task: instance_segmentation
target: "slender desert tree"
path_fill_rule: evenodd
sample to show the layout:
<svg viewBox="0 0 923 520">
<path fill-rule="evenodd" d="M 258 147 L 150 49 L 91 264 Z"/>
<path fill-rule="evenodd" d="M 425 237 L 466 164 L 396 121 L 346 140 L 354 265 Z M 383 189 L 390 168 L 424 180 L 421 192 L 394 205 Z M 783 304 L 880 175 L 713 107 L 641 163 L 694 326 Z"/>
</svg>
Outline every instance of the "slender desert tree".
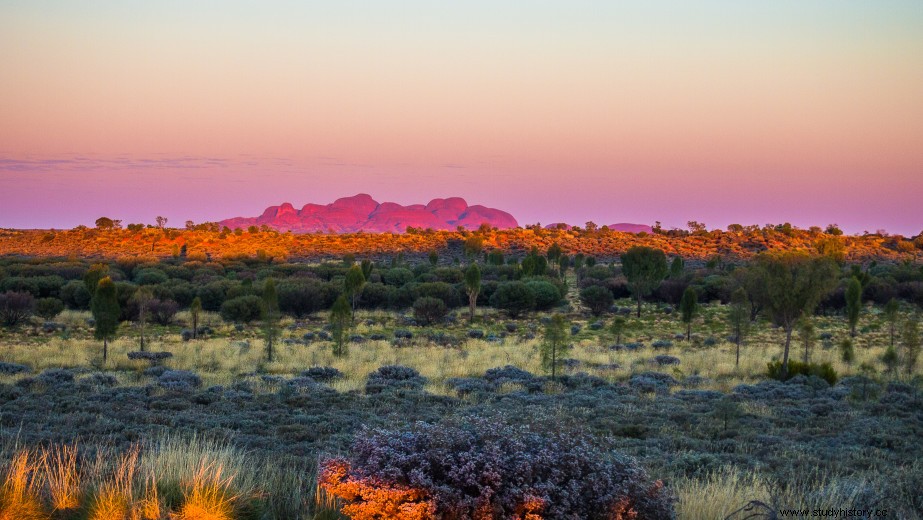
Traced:
<svg viewBox="0 0 923 520">
<path fill-rule="evenodd" d="M 142 352 L 146 350 L 145 333 L 146 324 L 149 319 L 148 314 L 153 299 L 153 295 L 149 287 L 142 286 L 132 295 L 132 300 L 138 308 L 138 313 L 137 322 L 139 327 L 140 349 Z"/>
<path fill-rule="evenodd" d="M 861 298 L 862 294 L 862 285 L 859 279 L 854 276 L 849 280 L 845 294 L 846 304 L 846 314 L 851 336 L 856 337 L 856 328 L 860 315 L 862 304 Z"/>
<path fill-rule="evenodd" d="M 346 357 L 348 353 L 346 342 L 346 334 L 352 322 L 352 313 L 351 308 L 345 296 L 341 294 L 336 300 L 331 309 L 330 314 L 330 324 L 334 342 L 333 349 L 333 355 L 337 357 Z"/>
<path fill-rule="evenodd" d="M 198 335 L 198 324 L 200 316 L 202 309 L 202 303 L 200 298 L 197 295 L 192 301 L 190 305 L 190 314 L 192 322 L 192 335 L 193 339 L 197 339 Z"/>
<path fill-rule="evenodd" d="M 732 331 L 736 345 L 736 349 L 735 366 L 739 366 L 740 354 L 741 346 L 749 332 L 751 305 L 746 291 L 743 287 L 739 287 L 732 295 L 728 310 L 728 322 Z"/>
<path fill-rule="evenodd" d="M 884 316 L 889 325 L 889 331 L 890 345 L 894 346 L 895 339 L 899 316 L 899 303 L 895 298 L 891 298 L 884 307 Z"/>
<path fill-rule="evenodd" d="M 261 312 L 262 323 L 267 357 L 267 361 L 271 363 L 274 359 L 273 345 L 275 340 L 279 335 L 279 327 L 278 325 L 280 313 L 276 285 L 273 279 L 270 278 L 265 281 L 263 290 Z"/>
<path fill-rule="evenodd" d="M 118 301 L 115 285 L 110 277 L 106 276 L 99 280 L 98 284 L 91 303 L 91 309 L 95 323 L 94 335 L 95 339 L 103 341 L 103 362 L 107 362 L 108 354 L 108 342 L 114 338 L 119 324 L 119 318 L 121 311 Z"/>
<path fill-rule="evenodd" d="M 917 320 L 911 316 L 904 324 L 901 338 L 904 349 L 904 367 L 907 375 L 913 375 L 919 357 L 921 346 L 921 341 L 919 327 Z"/>
<path fill-rule="evenodd" d="M 811 313 L 820 301 L 831 289 L 835 285 L 839 269 L 831 258 L 811 256 L 805 253 L 791 251 L 780 253 L 763 253 L 757 256 L 751 269 L 757 272 L 760 278 L 765 281 L 764 293 L 760 295 L 763 300 L 763 309 L 771 320 L 785 331 L 785 338 L 781 374 L 784 380 L 788 373 L 788 363 L 792 334 L 796 324 L 803 316 Z"/>
<path fill-rule="evenodd" d="M 622 336 L 627 324 L 625 318 L 619 316 L 614 318 L 611 324 L 609 329 L 611 333 L 615 336 L 617 344 L 621 344 Z"/>
<path fill-rule="evenodd" d="M 799 339 L 802 341 L 804 349 L 803 356 L 803 362 L 806 364 L 810 362 L 810 353 L 816 338 L 816 332 L 814 322 L 810 316 L 804 316 L 797 324 Z"/>
<path fill-rule="evenodd" d="M 644 246 L 634 246 L 621 256 L 622 270 L 628 282 L 629 288 L 637 300 L 637 316 L 640 317 L 642 299 L 658 287 L 668 271 L 665 253 L 661 250 Z"/>
<path fill-rule="evenodd" d="M 544 338 L 541 349 L 542 364 L 546 369 L 550 369 L 552 380 L 556 380 L 556 369 L 559 362 L 559 358 L 565 354 L 570 348 L 566 341 L 567 337 L 564 317 L 556 313 L 545 327 L 544 334 Z"/>
<path fill-rule="evenodd" d="M 680 309 L 682 322 L 686 324 L 687 332 L 686 337 L 687 341 L 691 341 L 691 329 L 693 320 L 697 316 L 699 311 L 698 296 L 696 291 L 692 286 L 688 286 L 683 293 L 680 304 Z"/>
<path fill-rule="evenodd" d="M 477 299 L 481 289 L 481 273 L 477 263 L 472 262 L 471 264 L 465 272 L 465 287 L 469 300 L 470 320 L 473 324 L 475 317 Z"/>
<path fill-rule="evenodd" d="M 348 270 L 345 278 L 344 285 L 345 292 L 350 300 L 351 306 L 351 312 L 355 312 L 362 289 L 366 283 L 366 279 L 363 273 L 361 266 L 354 264 Z"/>
</svg>

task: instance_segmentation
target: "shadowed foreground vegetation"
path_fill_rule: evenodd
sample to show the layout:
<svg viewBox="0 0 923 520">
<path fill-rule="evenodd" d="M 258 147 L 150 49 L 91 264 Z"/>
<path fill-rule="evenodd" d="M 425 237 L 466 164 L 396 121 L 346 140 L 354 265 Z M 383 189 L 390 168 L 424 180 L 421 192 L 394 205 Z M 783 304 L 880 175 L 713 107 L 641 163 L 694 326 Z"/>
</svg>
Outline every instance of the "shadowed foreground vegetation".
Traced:
<svg viewBox="0 0 923 520">
<path fill-rule="evenodd" d="M 888 508 L 893 518 L 923 518 L 923 379 L 920 375 L 919 309 L 923 272 L 914 262 L 850 264 L 813 256 L 761 257 L 755 262 L 690 261 L 654 254 L 647 288 L 625 266 L 552 248 L 506 259 L 473 243 L 460 250 L 465 266 L 437 254 L 379 264 L 355 259 L 307 265 L 251 257 L 209 262 L 180 257 L 163 261 L 126 259 L 100 264 L 72 259 L 0 258 L 0 476 L 0 518 L 236 519 L 241 518 L 567 518 L 724 518 L 755 500 L 777 508 Z M 798 282 L 803 266 L 810 266 L 811 282 Z M 793 288 L 773 296 L 769 283 Z"/>
</svg>

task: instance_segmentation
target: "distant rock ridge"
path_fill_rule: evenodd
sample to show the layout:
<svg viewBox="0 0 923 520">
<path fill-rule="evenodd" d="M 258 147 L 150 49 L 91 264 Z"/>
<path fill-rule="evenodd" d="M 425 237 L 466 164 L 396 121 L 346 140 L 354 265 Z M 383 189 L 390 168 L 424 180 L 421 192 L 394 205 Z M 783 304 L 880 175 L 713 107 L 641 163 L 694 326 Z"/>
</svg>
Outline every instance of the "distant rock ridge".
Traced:
<svg viewBox="0 0 923 520">
<path fill-rule="evenodd" d="M 502 229 L 519 227 L 516 219 L 507 212 L 479 205 L 469 206 L 463 198 L 456 197 L 432 199 L 427 205 L 417 204 L 405 206 L 390 202 L 379 203 L 366 193 L 342 198 L 326 205 L 308 203 L 298 210 L 290 203 L 286 202 L 278 206 L 270 206 L 259 217 L 239 217 L 223 220 L 218 224 L 234 229 L 265 225 L 276 230 L 303 233 L 321 232 L 352 233 L 361 231 L 370 232 L 387 232 L 404 233 L 408 227 L 438 230 L 456 230 L 459 226 L 470 230 L 477 229 L 483 224 Z"/>
</svg>

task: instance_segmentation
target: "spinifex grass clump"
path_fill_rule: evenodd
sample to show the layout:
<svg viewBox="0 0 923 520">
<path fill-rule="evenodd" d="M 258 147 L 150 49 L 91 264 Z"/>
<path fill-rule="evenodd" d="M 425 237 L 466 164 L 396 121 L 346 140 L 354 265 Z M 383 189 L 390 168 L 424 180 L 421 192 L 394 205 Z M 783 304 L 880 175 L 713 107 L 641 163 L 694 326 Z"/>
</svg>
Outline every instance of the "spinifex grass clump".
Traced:
<svg viewBox="0 0 923 520">
<path fill-rule="evenodd" d="M 21 451 L 15 455 L 4 473 L 4 480 L 0 486 L 0 520 L 44 520 L 49 518 L 48 514 L 44 512 L 40 497 L 40 468 L 42 461 L 37 454 L 26 451 Z"/>
<path fill-rule="evenodd" d="M 383 518 L 426 520 L 438 518 L 483 520 L 517 518 L 525 520 L 580 518 L 607 520 L 674 519 L 673 498 L 660 481 L 652 481 L 641 467 L 631 459 L 617 454 L 586 436 L 568 429 L 543 430 L 527 425 L 510 425 L 496 419 L 473 417 L 463 420 L 436 424 L 418 423 L 406 430 L 382 430 L 366 431 L 359 435 L 348 458 L 329 459 L 322 466 L 320 485 L 327 493 L 343 500 L 342 512 L 354 520 L 369 520 Z"/>
<path fill-rule="evenodd" d="M 283 474 L 269 463 L 260 463 L 228 445 L 199 439 L 163 437 L 158 441 L 135 445 L 122 453 L 103 447 L 90 448 L 95 454 L 81 453 L 75 445 L 52 446 L 38 450 L 20 449 L 9 455 L 0 452 L 0 460 L 9 460 L 0 466 L 0 520 L 219 520 L 264 517 L 263 499 L 269 492 L 298 498 L 289 504 L 275 503 L 273 518 L 290 518 L 301 505 L 300 496 L 306 489 L 301 478 Z"/>
</svg>

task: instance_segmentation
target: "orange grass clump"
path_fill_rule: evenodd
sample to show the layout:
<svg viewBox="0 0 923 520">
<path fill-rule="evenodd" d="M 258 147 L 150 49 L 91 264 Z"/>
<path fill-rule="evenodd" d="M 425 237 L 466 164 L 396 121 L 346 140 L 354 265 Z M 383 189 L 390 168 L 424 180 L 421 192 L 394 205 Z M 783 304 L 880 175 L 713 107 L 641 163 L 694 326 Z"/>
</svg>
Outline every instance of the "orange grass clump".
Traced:
<svg viewBox="0 0 923 520">
<path fill-rule="evenodd" d="M 145 492 L 134 508 L 134 517 L 143 520 L 160 520 L 164 516 L 161 503 L 157 489 L 156 478 L 152 473 L 147 481 Z"/>
<path fill-rule="evenodd" d="M 80 488 L 81 480 L 77 468 L 77 450 L 75 445 L 65 445 L 53 450 L 44 451 L 44 463 L 43 467 L 47 486 L 52 506 L 55 511 L 61 511 L 77 509 L 80 503 Z"/>
<path fill-rule="evenodd" d="M 139 449 L 135 446 L 119 459 L 114 475 L 102 485 L 95 496 L 89 517 L 90 520 L 137 520 L 137 515 L 133 513 L 134 489 L 133 485 L 138 463 Z"/>
<path fill-rule="evenodd" d="M 343 460 L 331 459 L 324 464 L 319 480 L 319 485 L 330 495 L 346 501 L 340 512 L 354 520 L 431 520 L 436 518 L 436 506 L 423 490 L 398 486 L 372 479 L 348 479 L 349 464 Z"/>
<path fill-rule="evenodd" d="M 223 468 L 220 464 L 216 466 L 203 463 L 186 487 L 183 505 L 175 516 L 176 520 L 231 520 L 234 508 L 234 502 L 238 498 L 230 493 L 230 486 L 234 476 L 222 477 Z"/>
<path fill-rule="evenodd" d="M 51 517 L 43 509 L 39 495 L 39 488 L 41 483 L 39 477 L 40 468 L 43 464 L 44 460 L 35 460 L 35 456 L 27 451 L 21 451 L 14 456 L 7 469 L 3 482 L 0 486 L 0 520 L 46 520 Z"/>
</svg>

